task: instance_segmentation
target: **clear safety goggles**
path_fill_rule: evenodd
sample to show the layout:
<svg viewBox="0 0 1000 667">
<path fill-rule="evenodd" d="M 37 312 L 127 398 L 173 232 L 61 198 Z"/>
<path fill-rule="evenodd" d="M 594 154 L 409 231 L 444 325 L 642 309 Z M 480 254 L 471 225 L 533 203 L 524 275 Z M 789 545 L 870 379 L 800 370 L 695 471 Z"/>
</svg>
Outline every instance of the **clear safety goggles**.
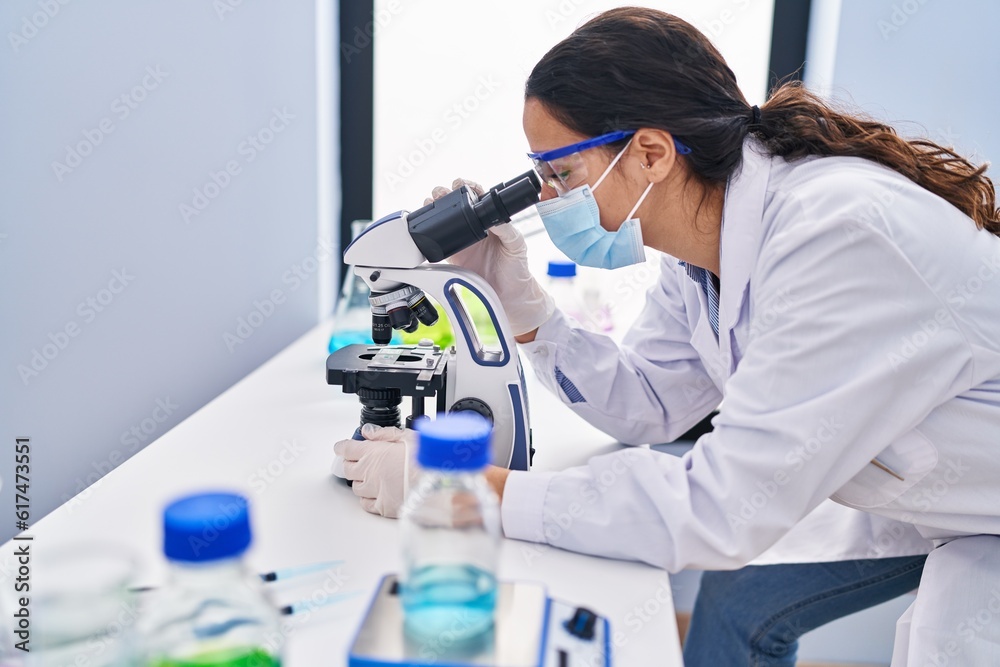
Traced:
<svg viewBox="0 0 1000 667">
<path fill-rule="evenodd" d="M 581 154 L 585 150 L 613 143 L 632 136 L 636 131 L 617 131 L 544 152 L 528 153 L 528 157 L 533 161 L 535 169 L 542 181 L 561 195 L 565 194 L 587 181 L 586 164 Z M 679 154 L 690 154 L 692 149 L 674 138 L 675 148 Z"/>
</svg>

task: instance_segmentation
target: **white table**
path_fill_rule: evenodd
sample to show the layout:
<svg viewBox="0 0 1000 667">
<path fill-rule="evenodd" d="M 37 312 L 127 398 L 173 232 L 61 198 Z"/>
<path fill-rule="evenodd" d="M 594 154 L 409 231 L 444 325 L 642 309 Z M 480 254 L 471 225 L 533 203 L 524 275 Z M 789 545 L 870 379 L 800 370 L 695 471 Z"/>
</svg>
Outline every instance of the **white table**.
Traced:
<svg viewBox="0 0 1000 667">
<path fill-rule="evenodd" d="M 333 442 L 352 433 L 360 416 L 357 398 L 325 383 L 326 346 L 332 323 L 321 324 L 91 487 L 31 527 L 34 552 L 79 541 L 112 541 L 132 549 L 145 564 L 141 584 L 161 584 L 166 567 L 161 554 L 160 512 L 167 501 L 185 492 L 218 488 L 239 490 L 249 496 L 255 540 L 248 559 L 260 571 L 332 559 L 345 561 L 336 576 L 316 575 L 288 585 L 274 584 L 275 595 L 282 604 L 327 589 L 359 590 L 363 593 L 341 604 L 289 619 L 285 664 L 292 666 L 345 665 L 347 649 L 378 579 L 387 572 L 398 571 L 401 563 L 397 522 L 365 513 L 348 487 L 329 475 Z M 614 665 L 682 665 L 667 573 L 646 565 L 595 558 L 523 542 L 503 540 L 499 578 L 543 582 L 553 597 L 589 607 L 608 617 L 612 625 Z M 526 368 L 535 448 L 534 469 L 551 470 L 581 464 L 592 456 L 617 449 L 621 445 L 583 422 L 538 384 Z M 14 542 L 7 542 L 0 551 L 3 561 L 9 564 Z"/>
</svg>

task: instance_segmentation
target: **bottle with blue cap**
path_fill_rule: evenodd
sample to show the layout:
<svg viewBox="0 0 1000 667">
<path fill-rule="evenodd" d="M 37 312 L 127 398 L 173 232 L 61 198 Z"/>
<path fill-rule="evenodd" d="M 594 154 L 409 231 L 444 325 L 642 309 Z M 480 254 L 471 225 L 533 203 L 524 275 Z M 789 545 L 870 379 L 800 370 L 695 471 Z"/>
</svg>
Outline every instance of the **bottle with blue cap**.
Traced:
<svg viewBox="0 0 1000 667">
<path fill-rule="evenodd" d="M 578 272 L 578 267 L 573 261 L 550 261 L 548 264 L 546 289 L 562 312 L 575 320 L 578 324 L 587 329 L 599 333 L 607 333 L 614 329 L 610 305 L 603 296 L 599 280 L 606 280 L 606 277 L 597 278 L 598 271 L 584 267 L 583 277 Z"/>
<path fill-rule="evenodd" d="M 421 476 L 408 495 L 400 517 L 403 536 L 404 560 L 401 593 L 406 634 L 419 641 L 436 642 L 447 636 L 449 642 L 461 643 L 486 637 L 493 626 L 497 587 L 496 571 L 501 530 L 498 499 L 483 474 L 491 459 L 492 424 L 478 414 L 465 412 L 440 416 L 434 420 L 424 419 L 417 423 L 419 438 L 417 460 L 422 470 Z"/>
<path fill-rule="evenodd" d="M 580 323 L 584 322 L 584 309 L 578 293 L 576 275 L 577 277 L 577 265 L 571 261 L 548 261 L 546 290 L 560 309 L 564 313 Z"/>
<path fill-rule="evenodd" d="M 245 567 L 242 558 L 251 543 L 248 503 L 244 497 L 230 493 L 201 493 L 180 498 L 166 507 L 163 514 L 164 552 L 172 567 L 169 584 L 152 594 L 144 624 L 146 665 L 153 667 L 276 667 L 280 664 L 279 614 L 267 599 L 258 578 Z"/>
</svg>

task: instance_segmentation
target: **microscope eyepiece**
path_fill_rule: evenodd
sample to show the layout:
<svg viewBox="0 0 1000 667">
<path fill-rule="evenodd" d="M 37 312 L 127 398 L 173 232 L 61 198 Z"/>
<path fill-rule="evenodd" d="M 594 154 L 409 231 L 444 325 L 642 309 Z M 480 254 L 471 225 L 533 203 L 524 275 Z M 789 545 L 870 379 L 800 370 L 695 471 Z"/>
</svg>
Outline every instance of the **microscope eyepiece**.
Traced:
<svg viewBox="0 0 1000 667">
<path fill-rule="evenodd" d="M 485 238 L 489 227 L 509 222 L 512 216 L 539 202 L 541 184 L 535 172 L 531 170 L 509 181 L 496 185 L 479 197 L 464 185 L 427 205 L 408 214 L 407 221 L 410 236 L 426 259 L 431 262 L 441 261 Z"/>
<path fill-rule="evenodd" d="M 539 179 L 534 171 L 530 171 L 512 180 L 493 187 L 473 206 L 477 216 L 483 223 L 483 230 L 501 223 L 509 222 L 512 216 L 528 207 L 538 203 L 541 189 Z"/>
</svg>

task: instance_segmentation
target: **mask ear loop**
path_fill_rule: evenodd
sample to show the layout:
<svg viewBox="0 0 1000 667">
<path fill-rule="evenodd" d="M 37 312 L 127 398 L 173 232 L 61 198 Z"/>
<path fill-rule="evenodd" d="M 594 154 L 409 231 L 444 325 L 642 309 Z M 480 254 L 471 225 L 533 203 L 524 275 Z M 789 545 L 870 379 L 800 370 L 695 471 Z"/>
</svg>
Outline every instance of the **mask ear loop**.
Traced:
<svg viewBox="0 0 1000 667">
<path fill-rule="evenodd" d="M 591 189 L 593 191 L 595 191 L 622 157 L 629 147 L 632 141 L 631 137 L 628 142 L 613 160 Z"/>
<path fill-rule="evenodd" d="M 599 186 L 626 152 L 632 141 L 631 137 L 625 147 L 621 150 L 591 189 L 593 192 Z M 654 181 L 650 183 L 626 218 L 626 220 L 630 220 L 644 201 L 654 184 Z"/>
<path fill-rule="evenodd" d="M 626 220 L 631 220 L 641 205 L 655 183 L 651 181 L 635 205 L 626 218 Z"/>
</svg>

